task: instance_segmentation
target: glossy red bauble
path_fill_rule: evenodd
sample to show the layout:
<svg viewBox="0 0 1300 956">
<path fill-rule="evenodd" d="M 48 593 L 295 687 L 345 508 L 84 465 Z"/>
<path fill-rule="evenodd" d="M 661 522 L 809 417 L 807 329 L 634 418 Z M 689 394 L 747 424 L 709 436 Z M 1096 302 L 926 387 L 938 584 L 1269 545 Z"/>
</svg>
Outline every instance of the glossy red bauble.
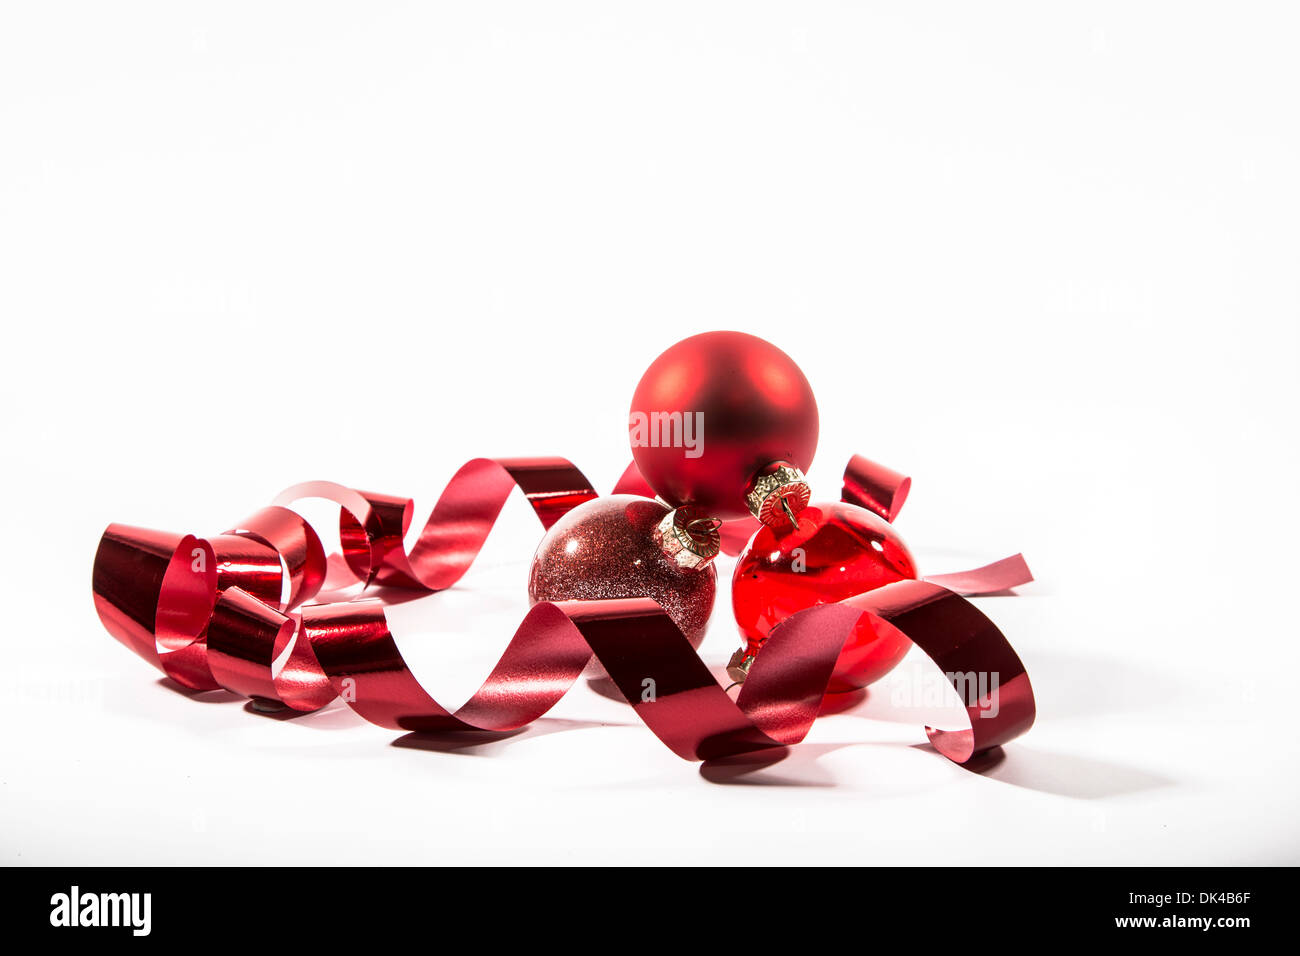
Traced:
<svg viewBox="0 0 1300 956">
<path fill-rule="evenodd" d="M 693 503 L 718 519 L 745 517 L 751 512 L 745 496 L 755 474 L 773 462 L 785 461 L 806 472 L 812 461 L 818 441 L 819 418 L 810 384 L 795 363 L 777 347 L 757 337 L 739 332 L 720 331 L 691 336 L 668 349 L 651 364 L 636 388 L 630 410 L 629 428 L 633 457 L 642 476 L 660 497 L 674 506 Z"/>
<path fill-rule="evenodd" d="M 654 537 L 655 528 L 671 510 L 659 502 L 633 495 L 614 495 L 593 499 L 569 511 L 546 533 L 533 559 L 528 584 L 530 602 L 648 597 L 658 602 L 697 650 L 703 640 L 716 594 L 716 569 L 711 565 L 701 568 L 682 567 L 665 553 Z M 588 670 L 589 677 L 605 674 L 595 661 Z"/>
<path fill-rule="evenodd" d="M 798 611 L 817 604 L 830 603 L 903 579 L 918 577 L 914 558 L 891 525 L 868 510 L 846 503 L 813 503 L 798 515 L 798 528 L 786 523 L 784 529 L 762 526 L 738 559 L 733 579 L 733 607 L 736 620 L 752 654 L 758 652 L 773 627 Z M 910 642 L 897 631 L 877 634 L 864 618 L 846 642 L 837 662 L 828 692 L 844 692 L 869 685 L 893 668 L 909 650 Z"/>
</svg>

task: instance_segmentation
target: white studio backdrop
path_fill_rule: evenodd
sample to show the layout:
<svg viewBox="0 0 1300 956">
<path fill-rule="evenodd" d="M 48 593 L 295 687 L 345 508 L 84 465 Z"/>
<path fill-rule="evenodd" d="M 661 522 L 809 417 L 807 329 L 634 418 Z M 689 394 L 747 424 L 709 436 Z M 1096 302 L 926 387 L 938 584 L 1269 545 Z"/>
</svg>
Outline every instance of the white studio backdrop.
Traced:
<svg viewBox="0 0 1300 956">
<path fill-rule="evenodd" d="M 1298 348 L 1300 233 L 1297 14 L 1288 4 L 595 4 L 77 3 L 0 5 L 0 314 L 5 326 L 5 692 L 0 707 L 0 859 L 7 863 L 184 862 L 835 862 L 1300 863 L 1294 721 Z M 1013 597 L 978 599 L 1025 658 L 1039 699 L 1039 724 L 982 777 L 947 763 L 922 745 L 925 715 L 882 686 L 859 709 L 818 721 L 809 742 L 763 773 L 729 781 L 671 755 L 626 707 L 579 687 L 534 728 L 496 743 L 404 741 L 337 708 L 295 722 L 260 719 L 220 695 L 196 702 L 170 690 L 98 625 L 88 588 L 95 543 L 107 522 L 216 533 L 290 484 L 314 477 L 415 497 L 420 522 L 459 463 L 480 455 L 565 454 L 607 491 L 627 463 L 626 408 L 641 370 L 674 340 L 711 328 L 737 328 L 775 341 L 802 365 L 820 400 L 823 439 L 811 475 L 817 497 L 837 497 L 841 467 L 857 451 L 915 476 L 899 528 L 927 572 L 957 570 L 1023 550 L 1038 580 Z M 457 589 L 395 610 L 399 639 L 434 694 L 453 704 L 481 681 L 528 605 L 523 583 L 539 531 L 524 502 L 512 500 L 481 561 Z M 724 586 L 703 655 L 720 666 L 737 644 Z M 924 671 L 910 657 L 896 679 Z"/>
</svg>

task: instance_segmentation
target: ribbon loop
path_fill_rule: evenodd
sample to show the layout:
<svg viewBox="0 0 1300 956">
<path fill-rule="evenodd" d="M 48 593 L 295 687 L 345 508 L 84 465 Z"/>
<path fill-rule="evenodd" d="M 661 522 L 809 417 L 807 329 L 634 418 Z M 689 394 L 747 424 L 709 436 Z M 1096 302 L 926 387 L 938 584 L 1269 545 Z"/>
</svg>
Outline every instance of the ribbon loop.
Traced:
<svg viewBox="0 0 1300 956">
<path fill-rule="evenodd" d="M 407 666 L 388 627 L 383 601 L 367 597 L 290 609 L 344 584 L 432 592 L 450 587 L 472 566 L 512 489 L 521 488 L 544 528 L 597 493 L 575 465 L 562 458 L 479 459 L 466 463 L 451 479 L 408 553 L 405 545 L 413 501 L 317 481 L 294 486 L 228 532 L 205 539 L 113 524 L 105 531 L 97 551 L 92 582 L 96 610 L 110 634 L 176 681 L 195 690 L 223 688 L 254 699 L 276 700 L 298 711 L 313 711 L 340 697 L 364 719 L 391 729 L 422 732 L 514 730 L 541 717 L 570 689 L 594 655 L 641 719 L 671 750 L 686 759 L 712 759 L 798 743 L 807 733 L 820 709 L 840 648 L 865 613 L 877 628 L 896 629 L 928 654 L 962 696 L 971 727 L 952 731 L 925 728 L 936 750 L 959 764 L 1026 731 L 1034 720 L 1034 698 L 1022 661 L 992 622 L 958 593 L 988 593 L 1032 580 L 1021 555 L 973 571 L 898 582 L 836 603 L 807 608 L 774 628 L 736 700 L 730 698 L 662 607 L 648 598 L 538 603 L 526 614 L 501 658 L 475 694 L 458 711 L 448 711 L 425 691 Z M 856 455 L 845 471 L 845 496 L 891 520 L 903 504 L 911 480 Z M 327 559 L 317 533 L 288 505 L 309 496 L 337 503 L 342 554 Z M 633 465 L 618 482 L 616 493 L 649 493 Z M 733 544 L 755 521 L 731 524 Z"/>
</svg>

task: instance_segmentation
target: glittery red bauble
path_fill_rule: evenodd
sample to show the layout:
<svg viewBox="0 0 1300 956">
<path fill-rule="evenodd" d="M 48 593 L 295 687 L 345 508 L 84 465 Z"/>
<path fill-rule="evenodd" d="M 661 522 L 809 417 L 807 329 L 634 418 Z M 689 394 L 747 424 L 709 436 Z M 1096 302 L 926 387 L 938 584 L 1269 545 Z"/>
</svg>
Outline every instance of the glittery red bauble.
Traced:
<svg viewBox="0 0 1300 956">
<path fill-rule="evenodd" d="M 657 501 L 631 495 L 613 495 L 590 500 L 566 513 L 545 535 L 534 556 L 529 578 L 529 595 L 531 602 L 649 597 L 659 603 L 696 649 L 702 643 L 716 594 L 716 569 L 711 565 L 698 569 L 681 567 L 662 550 L 652 534 L 669 509 Z M 604 670 L 595 661 L 588 670 L 588 676 L 603 676 Z"/>
<path fill-rule="evenodd" d="M 813 459 L 819 432 L 818 411 L 811 387 L 800 369 L 783 351 L 761 339 L 741 332 L 720 331 L 691 336 L 668 349 L 651 364 L 636 387 L 630 411 L 629 429 L 634 459 L 643 477 L 660 497 L 675 506 L 692 502 L 721 520 L 749 515 L 745 497 L 748 484 L 759 470 L 775 461 L 787 461 L 806 472 Z"/>
<path fill-rule="evenodd" d="M 798 611 L 817 604 L 830 603 L 903 579 L 918 577 L 914 559 L 891 525 L 871 512 L 849 503 L 813 503 L 798 515 L 798 529 L 786 523 L 785 528 L 760 527 L 738 560 L 733 579 L 733 610 L 751 653 L 757 652 L 773 627 Z M 837 662 L 829 691 L 841 692 L 867 686 L 892 669 L 908 651 L 911 643 L 897 631 L 877 634 L 865 618 L 848 638 Z"/>
</svg>

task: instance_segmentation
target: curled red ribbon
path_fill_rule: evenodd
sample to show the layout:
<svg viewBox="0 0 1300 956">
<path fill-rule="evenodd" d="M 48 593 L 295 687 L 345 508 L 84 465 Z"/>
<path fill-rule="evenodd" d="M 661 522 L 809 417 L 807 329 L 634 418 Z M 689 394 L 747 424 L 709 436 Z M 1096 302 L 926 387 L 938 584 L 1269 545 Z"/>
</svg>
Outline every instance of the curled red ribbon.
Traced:
<svg viewBox="0 0 1300 956">
<path fill-rule="evenodd" d="M 819 711 L 839 650 L 863 613 L 878 627 L 896 628 L 929 655 L 964 698 L 971 729 L 926 731 L 936 750 L 960 764 L 1028 730 L 1034 718 L 1034 698 L 1024 666 L 997 627 L 960 595 L 1004 590 L 1032 579 L 1020 555 L 973 571 L 893 584 L 841 602 L 803 610 L 774 629 L 735 701 L 726 693 L 658 603 L 646 598 L 540 603 L 530 610 L 482 687 L 457 712 L 448 711 L 426 693 L 405 663 L 387 626 L 383 601 L 366 598 L 303 606 L 323 591 L 349 584 L 430 592 L 450 587 L 470 568 L 513 487 L 522 489 L 544 528 L 596 493 L 580 470 L 563 458 L 474 459 L 453 476 L 409 552 L 403 544 L 412 516 L 412 500 L 316 482 L 295 486 L 227 533 L 204 539 L 113 524 L 105 531 L 96 555 L 92 586 L 97 610 L 108 632 L 181 685 L 202 690 L 219 688 L 309 713 L 340 697 L 366 720 L 390 728 L 417 732 L 514 730 L 544 715 L 574 683 L 594 654 L 648 727 L 673 751 L 686 759 L 712 759 L 796 743 L 804 737 Z M 856 455 L 845 471 L 845 498 L 893 520 L 911 480 Z M 304 497 L 324 497 L 338 503 L 341 554 L 329 560 L 313 527 L 287 506 Z M 650 493 L 640 475 L 629 467 L 615 493 Z M 738 552 L 753 527 L 734 521 L 727 539 Z M 994 681 L 970 682 L 975 673 L 995 675 Z"/>
</svg>

